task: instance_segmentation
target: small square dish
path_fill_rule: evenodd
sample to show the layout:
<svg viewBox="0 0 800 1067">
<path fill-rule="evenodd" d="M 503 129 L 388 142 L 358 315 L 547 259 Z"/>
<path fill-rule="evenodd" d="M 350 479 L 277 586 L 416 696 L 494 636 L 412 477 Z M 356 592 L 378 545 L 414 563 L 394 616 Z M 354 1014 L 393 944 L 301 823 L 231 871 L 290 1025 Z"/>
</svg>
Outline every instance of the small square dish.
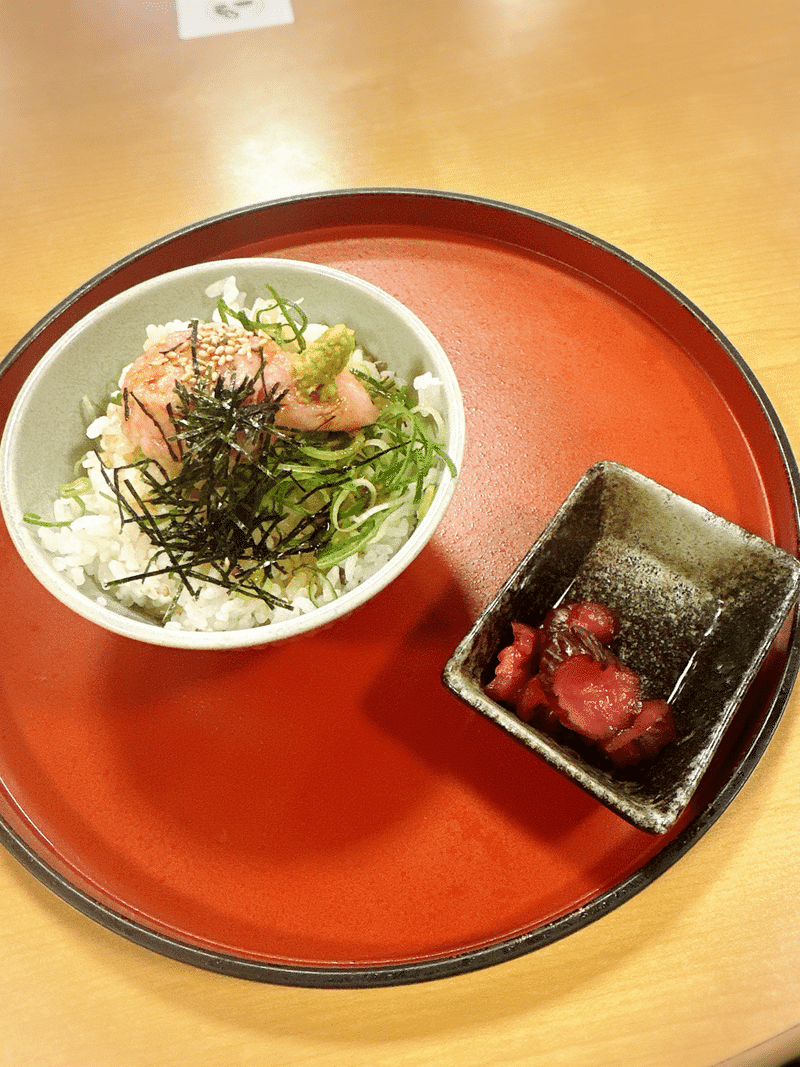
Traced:
<svg viewBox="0 0 800 1067">
<path fill-rule="evenodd" d="M 584 474 L 545 530 L 460 643 L 443 670 L 443 681 L 448 689 L 636 827 L 653 834 L 666 833 L 684 812 L 776 635 L 800 597 L 800 563 L 790 554 L 623 465 L 601 461 Z M 556 737 L 526 722 L 483 691 L 493 677 L 499 651 L 511 643 L 514 621 L 538 628 L 549 611 L 562 603 L 591 600 L 608 606 L 622 622 L 612 645 L 613 654 L 640 677 L 643 696 L 670 702 L 677 734 L 658 754 L 635 765 L 617 767 L 595 746 L 586 744 L 576 732 L 561 729 Z"/>
</svg>

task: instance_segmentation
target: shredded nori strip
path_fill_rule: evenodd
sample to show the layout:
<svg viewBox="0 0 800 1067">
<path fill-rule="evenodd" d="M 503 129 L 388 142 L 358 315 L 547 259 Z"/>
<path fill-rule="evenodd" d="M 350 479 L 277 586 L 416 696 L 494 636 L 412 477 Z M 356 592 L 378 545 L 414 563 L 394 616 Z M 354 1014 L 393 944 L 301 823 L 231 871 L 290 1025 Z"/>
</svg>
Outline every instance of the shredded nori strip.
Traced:
<svg viewBox="0 0 800 1067">
<path fill-rule="evenodd" d="M 114 585 L 161 574 L 176 576 L 193 597 L 202 581 L 219 585 L 241 596 L 261 599 L 271 606 L 290 606 L 268 588 L 270 576 L 297 565 L 310 566 L 322 575 L 375 538 L 388 514 L 407 503 L 411 485 L 415 507 L 421 509 L 427 473 L 444 463 L 455 473 L 453 464 L 420 413 L 413 410 L 415 400 L 411 391 L 358 375 L 383 407 L 375 424 L 353 434 L 327 431 L 297 432 L 274 425 L 284 394 L 277 385 L 258 403 L 252 400 L 258 374 L 238 382 L 221 375 L 212 386 L 201 378 L 192 390 L 179 381 L 171 415 L 176 429 L 175 442 L 184 462 L 172 478 L 158 462 L 145 458 L 129 466 L 103 470 L 108 485 L 117 501 L 121 524 L 135 523 L 157 548 L 145 571 L 108 583 Z M 129 476 L 132 467 L 140 473 L 148 492 L 137 493 Z"/>
</svg>

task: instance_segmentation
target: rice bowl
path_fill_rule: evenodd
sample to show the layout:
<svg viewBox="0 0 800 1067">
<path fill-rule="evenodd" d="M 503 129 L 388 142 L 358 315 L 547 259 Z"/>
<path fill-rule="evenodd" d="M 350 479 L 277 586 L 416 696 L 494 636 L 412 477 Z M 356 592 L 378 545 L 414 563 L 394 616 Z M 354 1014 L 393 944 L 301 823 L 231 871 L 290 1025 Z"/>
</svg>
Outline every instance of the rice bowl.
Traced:
<svg viewBox="0 0 800 1067">
<path fill-rule="evenodd" d="M 455 376 L 443 351 L 426 327 L 397 300 L 366 282 L 330 268 L 288 260 L 244 259 L 200 264 L 146 281 L 105 303 L 67 332 L 40 361 L 17 396 L 2 440 L 2 506 L 11 537 L 31 571 L 59 599 L 81 615 L 117 633 L 156 644 L 193 648 L 225 648 L 262 644 L 294 636 L 330 622 L 366 601 L 393 580 L 429 541 L 453 494 L 464 447 L 463 405 Z M 132 523 L 121 536 L 117 507 L 102 480 L 100 454 L 115 451 L 120 441 L 104 404 L 120 381 L 120 371 L 142 348 L 142 339 L 179 322 L 210 317 L 209 287 L 235 280 L 237 301 L 250 300 L 268 284 L 292 299 L 301 298 L 306 318 L 320 330 L 339 321 L 354 330 L 359 349 L 415 389 L 420 403 L 438 410 L 439 440 L 450 461 L 438 466 L 419 517 L 409 507 L 383 505 L 389 517 L 379 523 L 380 534 L 362 550 L 348 555 L 310 584 L 308 567 L 289 568 L 272 591 L 280 604 L 246 596 L 232 596 L 213 582 L 191 591 L 161 626 L 158 614 L 178 599 L 166 573 L 129 581 L 129 575 L 146 572 L 153 543 Z M 82 495 L 80 511 L 71 496 L 58 500 L 60 489 L 75 478 L 75 461 L 81 462 Z M 32 511 L 64 526 L 35 526 L 23 517 Z M 87 453 L 86 425 L 98 448 Z M 118 452 L 112 466 L 124 463 L 127 456 Z"/>
</svg>

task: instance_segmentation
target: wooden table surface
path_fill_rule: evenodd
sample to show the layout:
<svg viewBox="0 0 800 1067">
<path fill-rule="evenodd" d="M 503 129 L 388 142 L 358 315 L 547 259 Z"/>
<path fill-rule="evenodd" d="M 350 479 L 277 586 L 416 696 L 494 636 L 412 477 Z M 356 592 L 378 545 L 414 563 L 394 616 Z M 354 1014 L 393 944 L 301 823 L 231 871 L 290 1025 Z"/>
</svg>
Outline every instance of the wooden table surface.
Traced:
<svg viewBox="0 0 800 1067">
<path fill-rule="evenodd" d="M 93 274 L 147 242 L 191 222 L 242 205 L 300 193 L 348 187 L 405 186 L 476 194 L 532 208 L 589 230 L 642 260 L 690 297 L 729 337 L 762 382 L 796 451 L 800 445 L 800 13 L 795 0 L 294 0 L 294 23 L 181 40 L 169 0 L 30 0 L 25 4 L 0 4 L 1 281 L 0 348 L 5 353 L 50 308 Z M 795 692 L 770 747 L 735 802 L 690 852 L 646 890 L 601 920 L 544 950 L 484 971 L 421 985 L 365 991 L 282 988 L 216 976 L 155 955 L 99 927 L 50 893 L 4 852 L 0 857 L 0 1066 L 5 1067 L 183 1067 L 187 1064 L 399 1067 L 540 1064 L 550 1067 L 697 1067 L 783 1063 L 800 1052 L 800 695 Z"/>
</svg>

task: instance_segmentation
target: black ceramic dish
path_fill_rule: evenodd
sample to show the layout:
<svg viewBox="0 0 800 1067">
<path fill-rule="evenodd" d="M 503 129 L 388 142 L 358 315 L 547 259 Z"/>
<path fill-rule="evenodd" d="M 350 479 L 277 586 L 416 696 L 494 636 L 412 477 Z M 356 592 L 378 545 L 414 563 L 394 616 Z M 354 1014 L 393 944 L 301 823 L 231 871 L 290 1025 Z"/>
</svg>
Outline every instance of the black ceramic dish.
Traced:
<svg viewBox="0 0 800 1067">
<path fill-rule="evenodd" d="M 539 539 L 479 618 L 445 667 L 443 678 L 448 688 L 631 823 L 648 832 L 662 833 L 670 829 L 688 805 L 747 689 L 800 594 L 800 563 L 786 552 L 618 463 L 600 462 L 584 475 Z M 668 699 L 677 720 L 678 736 L 654 758 L 625 769 L 614 768 L 599 751 L 565 729 L 557 741 L 489 698 L 482 688 L 492 676 L 498 650 L 510 642 L 512 620 L 538 626 L 548 611 L 563 601 L 595 600 L 610 606 L 623 620 L 614 650 L 640 676 L 646 697 Z"/>
</svg>

